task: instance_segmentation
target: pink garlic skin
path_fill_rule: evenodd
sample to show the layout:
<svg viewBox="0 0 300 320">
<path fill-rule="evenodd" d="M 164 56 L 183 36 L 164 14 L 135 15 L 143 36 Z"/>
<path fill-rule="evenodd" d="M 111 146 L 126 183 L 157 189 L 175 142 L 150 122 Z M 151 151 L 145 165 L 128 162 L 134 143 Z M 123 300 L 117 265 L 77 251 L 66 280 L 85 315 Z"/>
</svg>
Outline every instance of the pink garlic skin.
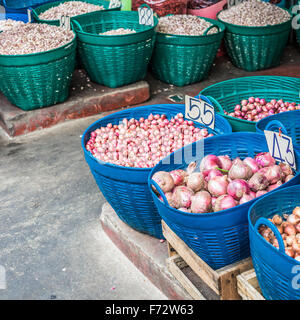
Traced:
<svg viewBox="0 0 300 320">
<path fill-rule="evenodd" d="M 231 180 L 240 179 L 248 180 L 253 174 L 251 168 L 242 161 L 241 159 L 237 158 L 232 162 L 232 166 L 230 170 L 229 171 L 228 175 Z"/>
<path fill-rule="evenodd" d="M 283 178 L 284 178 L 284 175 L 280 166 L 278 165 L 273 165 L 269 167 L 268 168 L 265 174 L 267 179 L 270 184 L 274 184 L 276 183 Z"/>
<path fill-rule="evenodd" d="M 265 190 L 268 187 L 269 183 L 266 177 L 263 173 L 259 172 L 256 172 L 250 179 L 248 182 L 248 184 L 251 190 L 256 192 L 261 190 Z"/>
<path fill-rule="evenodd" d="M 260 167 L 258 164 L 253 158 L 248 157 L 244 159 L 243 162 L 251 168 L 253 174 L 259 171 Z"/>
<path fill-rule="evenodd" d="M 191 204 L 191 198 L 194 194 L 193 190 L 187 187 L 183 186 L 176 186 L 173 192 L 173 199 L 175 207 L 178 208 L 182 207 L 189 208 Z"/>
<path fill-rule="evenodd" d="M 250 193 L 250 189 L 248 184 L 245 180 L 241 179 L 235 179 L 229 183 L 227 189 L 227 193 L 231 196 L 236 200 L 240 200 L 243 196 L 244 194 L 248 194 Z"/>
<path fill-rule="evenodd" d="M 204 171 L 217 168 L 221 168 L 221 163 L 218 157 L 214 155 L 206 155 L 202 160 L 200 164 L 200 171 Z"/>
<path fill-rule="evenodd" d="M 193 172 L 192 174 L 188 175 L 186 179 L 186 183 L 187 187 L 192 189 L 195 192 L 199 191 L 205 188 L 205 183 L 203 175 L 201 172 Z"/>
<path fill-rule="evenodd" d="M 250 194 L 244 194 L 241 198 L 239 202 L 239 204 L 243 204 L 249 201 L 250 201 L 256 197 Z"/>
<path fill-rule="evenodd" d="M 218 176 L 212 179 L 208 182 L 208 190 L 212 196 L 217 197 L 218 197 L 227 193 L 228 182 L 227 177 L 226 175 L 221 177 Z"/>
<path fill-rule="evenodd" d="M 209 192 L 205 191 L 198 191 L 193 197 L 192 195 L 191 212 L 196 213 L 203 213 L 210 212 L 212 207 L 212 198 Z"/>
<path fill-rule="evenodd" d="M 213 206 L 214 212 L 215 212 L 228 209 L 236 206 L 237 205 L 237 201 L 233 200 L 235 199 L 229 195 L 223 195 L 219 197 L 218 197 L 215 202 L 214 207 Z"/>
<path fill-rule="evenodd" d="M 185 179 L 187 175 L 186 171 L 179 169 L 178 170 L 174 170 L 170 172 L 171 177 L 172 176 L 174 183 L 175 186 L 182 185 L 185 183 Z"/>
<path fill-rule="evenodd" d="M 273 158 L 269 152 L 262 152 L 264 153 L 260 153 L 255 156 L 255 161 L 262 167 L 267 167 L 273 165 L 277 164 L 276 163 L 275 159 Z"/>
<path fill-rule="evenodd" d="M 222 154 L 222 156 L 218 156 L 219 159 L 221 163 L 221 167 L 220 168 L 224 170 L 230 170 L 231 166 L 232 166 L 232 162 L 228 155 L 223 156 Z"/>
<path fill-rule="evenodd" d="M 168 172 L 163 171 L 159 171 L 155 173 L 152 178 L 159 186 L 164 193 L 166 193 L 172 191 L 175 185 L 172 177 Z"/>
</svg>

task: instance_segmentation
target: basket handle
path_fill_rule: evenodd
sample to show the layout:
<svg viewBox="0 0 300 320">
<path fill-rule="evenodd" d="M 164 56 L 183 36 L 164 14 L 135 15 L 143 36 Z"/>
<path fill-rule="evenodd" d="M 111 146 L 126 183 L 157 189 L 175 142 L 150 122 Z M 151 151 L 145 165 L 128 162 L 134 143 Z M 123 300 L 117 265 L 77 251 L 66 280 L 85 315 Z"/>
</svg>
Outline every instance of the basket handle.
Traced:
<svg viewBox="0 0 300 320">
<path fill-rule="evenodd" d="M 30 7 L 32 8 L 29 8 L 31 11 L 35 20 L 38 20 L 39 18 L 37 13 L 34 8 Z"/>
<path fill-rule="evenodd" d="M 211 25 L 211 26 L 207 28 L 205 32 L 204 31 L 203 36 L 206 36 L 209 31 L 214 28 L 218 28 L 217 29 L 219 33 L 220 29 L 218 25 Z"/>
<path fill-rule="evenodd" d="M 288 133 L 285 127 L 282 123 L 281 121 L 277 120 L 273 120 L 269 122 L 268 122 L 265 128 L 265 130 L 275 131 L 279 131 L 277 130 L 281 129 L 282 133 L 286 135 L 288 134 Z"/>
<path fill-rule="evenodd" d="M 283 240 L 280 233 L 277 228 L 274 224 L 264 217 L 260 217 L 256 222 L 254 227 L 258 234 L 259 234 L 258 231 L 259 226 L 263 224 L 264 225 L 265 225 L 271 229 L 275 235 L 276 239 L 277 238 L 279 245 L 279 251 L 282 251 L 280 252 L 285 253 L 285 247 L 283 241 Z"/>
<path fill-rule="evenodd" d="M 165 205 L 169 206 L 167 199 L 166 199 L 165 195 L 157 183 L 152 179 L 149 180 L 149 184 L 150 190 L 153 185 L 162 198 Z"/>
<path fill-rule="evenodd" d="M 74 28 L 74 24 L 73 26 L 74 23 L 75 25 L 79 30 L 79 31 L 83 31 L 83 30 L 79 22 L 74 19 L 74 20 L 71 21 L 72 28 Z"/>
</svg>

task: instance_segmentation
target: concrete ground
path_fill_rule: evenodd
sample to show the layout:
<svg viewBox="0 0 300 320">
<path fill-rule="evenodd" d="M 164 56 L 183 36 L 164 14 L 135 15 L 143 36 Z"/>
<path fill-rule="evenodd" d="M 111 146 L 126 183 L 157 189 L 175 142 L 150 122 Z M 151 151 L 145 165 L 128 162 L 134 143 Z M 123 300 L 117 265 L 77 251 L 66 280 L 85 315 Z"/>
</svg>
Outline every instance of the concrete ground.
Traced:
<svg viewBox="0 0 300 320">
<path fill-rule="evenodd" d="M 84 130 L 100 116 L 86 119 L 76 120 L 29 136 L 8 141 L 2 136 L 0 143 L 0 263 L 6 270 L 7 290 L 0 290 L 0 299 L 147 299 L 167 299 L 164 295 L 141 274 L 135 267 L 114 245 L 104 233 L 101 227 L 99 218 L 104 199 L 97 187 L 81 152 L 80 137 Z"/>
</svg>

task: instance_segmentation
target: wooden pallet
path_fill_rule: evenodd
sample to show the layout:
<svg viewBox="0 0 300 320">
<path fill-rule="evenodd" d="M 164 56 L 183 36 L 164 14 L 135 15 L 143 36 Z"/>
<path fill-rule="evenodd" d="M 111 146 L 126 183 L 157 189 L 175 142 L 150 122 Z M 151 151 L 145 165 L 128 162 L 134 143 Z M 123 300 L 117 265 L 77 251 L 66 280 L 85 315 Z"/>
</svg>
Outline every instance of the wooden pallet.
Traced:
<svg viewBox="0 0 300 320">
<path fill-rule="evenodd" d="M 195 299 L 205 299 L 199 289 L 195 287 L 191 281 L 185 277 L 181 269 L 187 265 L 191 268 L 198 277 L 215 293 L 223 300 L 240 300 L 241 298 L 237 290 L 237 275 L 238 275 L 248 270 L 253 268 L 252 259 L 248 258 L 216 270 L 214 270 L 195 253 L 170 229 L 164 221 L 162 221 L 162 227 L 163 233 L 167 241 L 169 258 L 167 260 L 167 264 L 170 271 L 174 276 L 190 294 Z"/>
<path fill-rule="evenodd" d="M 241 296 L 243 300 L 265 300 L 260 289 L 254 269 L 253 269 L 246 271 L 237 276 L 237 286 L 239 295 Z"/>
</svg>

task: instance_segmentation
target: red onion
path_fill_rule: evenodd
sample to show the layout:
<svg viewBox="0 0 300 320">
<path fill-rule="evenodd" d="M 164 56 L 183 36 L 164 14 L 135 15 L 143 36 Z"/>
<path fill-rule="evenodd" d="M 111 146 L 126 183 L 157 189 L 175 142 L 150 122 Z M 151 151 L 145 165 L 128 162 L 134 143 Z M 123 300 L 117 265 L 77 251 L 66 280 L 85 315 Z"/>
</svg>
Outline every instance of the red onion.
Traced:
<svg viewBox="0 0 300 320">
<path fill-rule="evenodd" d="M 273 158 L 269 152 L 262 152 L 264 153 L 260 153 L 255 156 L 255 159 L 258 164 L 263 167 L 272 166 L 270 165 L 275 165 L 276 163 L 275 159 Z"/>
<path fill-rule="evenodd" d="M 269 192 L 275 189 L 283 184 L 281 181 L 276 182 L 275 184 L 269 185 L 269 187 L 267 189 L 268 193 Z"/>
<path fill-rule="evenodd" d="M 172 192 L 168 192 L 164 194 L 166 195 L 165 196 L 167 200 L 169 205 L 174 208 L 175 208 L 175 204 L 173 198 L 173 194 Z M 163 202 L 163 198 L 160 196 L 159 195 L 159 199 Z"/>
<path fill-rule="evenodd" d="M 205 183 L 203 175 L 201 172 L 194 172 L 187 176 L 186 183 L 186 185 L 195 192 L 199 191 L 205 187 Z"/>
<path fill-rule="evenodd" d="M 220 168 L 224 170 L 230 170 L 231 166 L 232 166 L 232 162 L 228 155 L 220 155 L 222 156 L 218 156 L 218 158 L 221 164 L 221 167 Z"/>
<path fill-rule="evenodd" d="M 192 197 L 191 210 L 194 213 L 203 213 L 210 212 L 212 207 L 212 198 L 209 192 L 205 191 L 199 191 Z"/>
<path fill-rule="evenodd" d="M 229 183 L 227 189 L 227 193 L 232 196 L 235 200 L 237 200 L 241 199 L 244 194 L 249 194 L 250 190 L 250 189 L 247 182 L 245 180 L 241 179 L 235 179 Z"/>
<path fill-rule="evenodd" d="M 220 170 L 216 169 L 209 169 L 211 170 L 207 170 L 202 172 L 204 177 L 206 181 L 208 181 L 217 176 L 223 176 L 222 172 Z"/>
<path fill-rule="evenodd" d="M 187 175 L 186 171 L 179 169 L 178 170 L 174 170 L 170 172 L 170 174 L 172 177 L 174 181 L 174 185 L 176 186 L 181 185 L 185 183 L 185 179 Z"/>
<path fill-rule="evenodd" d="M 215 202 L 214 207 L 213 206 L 214 212 L 215 212 L 228 209 L 236 206 L 237 204 L 237 203 L 234 199 L 234 198 L 229 195 L 223 195 L 219 197 L 218 197 Z"/>
<path fill-rule="evenodd" d="M 282 173 L 286 176 L 293 175 L 293 170 L 288 164 L 281 162 L 283 163 L 279 163 L 280 168 L 282 169 Z"/>
<path fill-rule="evenodd" d="M 166 193 L 172 191 L 174 187 L 174 182 L 172 177 L 169 172 L 159 171 L 155 173 L 152 178 L 159 186 L 164 193 Z"/>
<path fill-rule="evenodd" d="M 243 194 L 243 195 L 240 200 L 239 203 L 239 204 L 243 204 L 249 201 L 250 201 L 255 198 L 253 195 L 249 194 Z"/>
<path fill-rule="evenodd" d="M 208 182 L 208 190 L 212 196 L 218 197 L 227 193 L 228 181 L 226 174 L 225 176 L 220 177 L 218 176 L 212 179 Z"/>
<path fill-rule="evenodd" d="M 265 174 L 266 177 L 268 181 L 271 185 L 276 183 L 284 177 L 281 167 L 278 165 L 271 165 L 273 166 L 269 166 Z"/>
<path fill-rule="evenodd" d="M 254 161 L 256 160 L 250 157 L 248 157 L 244 159 L 243 162 L 251 168 L 253 174 L 259 171 L 260 167 L 256 161 Z"/>
<path fill-rule="evenodd" d="M 244 163 L 241 159 L 237 158 L 232 162 L 232 166 L 230 170 L 229 171 L 228 175 L 231 180 L 240 179 L 248 180 L 252 175 L 252 171 L 250 167 Z"/>
<path fill-rule="evenodd" d="M 191 204 L 191 198 L 194 194 L 193 190 L 190 189 L 190 188 L 183 186 L 176 186 L 173 192 L 173 200 L 176 208 L 185 207 L 185 208 L 189 208 Z"/>
<path fill-rule="evenodd" d="M 255 191 L 255 192 L 266 189 L 269 184 L 269 183 L 267 179 L 264 174 L 260 172 L 256 172 L 250 179 L 248 182 L 248 184 L 251 190 Z"/>
<path fill-rule="evenodd" d="M 217 156 L 213 155 L 206 155 L 202 160 L 200 164 L 200 171 L 204 171 L 217 168 L 222 168 L 221 166 L 221 162 Z"/>
</svg>

